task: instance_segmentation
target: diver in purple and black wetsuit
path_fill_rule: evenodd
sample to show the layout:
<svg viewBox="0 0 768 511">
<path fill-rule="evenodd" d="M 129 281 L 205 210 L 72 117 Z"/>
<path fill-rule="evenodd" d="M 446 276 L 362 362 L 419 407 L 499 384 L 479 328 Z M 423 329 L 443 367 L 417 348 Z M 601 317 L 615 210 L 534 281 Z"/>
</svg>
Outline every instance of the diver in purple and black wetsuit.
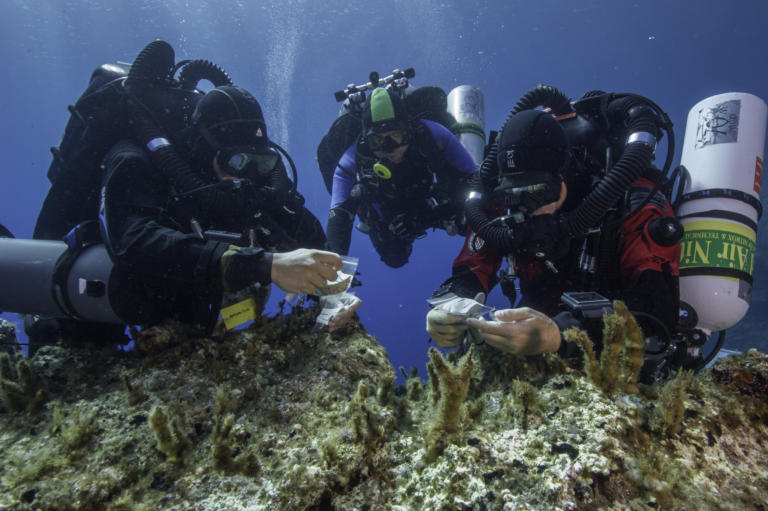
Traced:
<svg viewBox="0 0 768 511">
<path fill-rule="evenodd" d="M 328 249 L 341 254 L 348 254 L 355 215 L 360 218 L 359 229 L 367 233 L 384 263 L 396 269 L 407 263 L 415 240 L 424 236 L 429 228 L 441 228 L 451 235 L 465 233 L 464 202 L 468 188 L 468 179 L 476 167 L 471 157 L 452 133 L 442 125 L 425 119 L 412 119 L 406 110 L 405 103 L 397 93 L 380 88 L 373 91 L 363 113 L 363 134 L 346 151 L 339 160 L 333 177 L 332 198 L 327 227 Z"/>
</svg>

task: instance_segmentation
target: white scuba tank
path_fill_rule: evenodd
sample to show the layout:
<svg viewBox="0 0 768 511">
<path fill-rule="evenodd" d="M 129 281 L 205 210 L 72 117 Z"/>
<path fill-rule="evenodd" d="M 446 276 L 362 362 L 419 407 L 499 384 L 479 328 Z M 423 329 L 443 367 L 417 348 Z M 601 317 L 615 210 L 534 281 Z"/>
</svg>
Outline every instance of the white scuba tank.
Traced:
<svg viewBox="0 0 768 511">
<path fill-rule="evenodd" d="M 451 90 L 447 97 L 448 106 L 447 110 L 454 116 L 457 122 L 454 131 L 457 135 L 461 144 L 471 156 L 477 167 L 481 165 L 484 159 L 485 139 L 484 127 L 485 123 L 484 108 L 484 98 L 481 90 L 471 85 L 461 85 Z"/>
<path fill-rule="evenodd" d="M 681 162 L 690 172 L 691 179 L 684 189 L 683 201 L 677 212 L 685 231 L 681 244 L 680 279 L 681 306 L 689 305 L 695 311 L 696 327 L 708 332 L 723 330 L 735 325 L 747 312 L 750 300 L 756 241 L 757 222 L 762 211 L 760 196 L 764 145 L 768 107 L 759 97 L 745 93 L 726 93 L 710 97 L 696 104 L 689 112 L 682 152 Z"/>
</svg>

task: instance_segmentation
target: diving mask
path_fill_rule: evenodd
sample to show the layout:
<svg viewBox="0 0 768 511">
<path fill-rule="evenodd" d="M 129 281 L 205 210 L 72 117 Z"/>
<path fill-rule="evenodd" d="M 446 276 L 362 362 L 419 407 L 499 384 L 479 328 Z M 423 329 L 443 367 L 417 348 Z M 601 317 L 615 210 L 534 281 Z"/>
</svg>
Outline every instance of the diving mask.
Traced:
<svg viewBox="0 0 768 511">
<path fill-rule="evenodd" d="M 267 177 L 276 167 L 280 159 L 279 154 L 272 149 L 268 148 L 261 149 L 252 147 L 241 147 L 225 148 L 218 152 L 216 157 L 223 172 L 237 178 L 247 178 L 255 181 L 259 181 Z"/>
<path fill-rule="evenodd" d="M 375 133 L 368 136 L 366 139 L 372 151 L 380 151 L 390 153 L 407 144 L 408 140 L 407 133 L 403 130 L 394 130 L 381 133 Z"/>
<path fill-rule="evenodd" d="M 528 171 L 526 172 L 505 172 L 501 177 L 499 185 L 493 191 L 494 195 L 500 197 L 506 209 L 530 213 L 543 206 L 559 200 L 561 191 L 561 177 L 555 173 L 544 171 Z"/>
</svg>

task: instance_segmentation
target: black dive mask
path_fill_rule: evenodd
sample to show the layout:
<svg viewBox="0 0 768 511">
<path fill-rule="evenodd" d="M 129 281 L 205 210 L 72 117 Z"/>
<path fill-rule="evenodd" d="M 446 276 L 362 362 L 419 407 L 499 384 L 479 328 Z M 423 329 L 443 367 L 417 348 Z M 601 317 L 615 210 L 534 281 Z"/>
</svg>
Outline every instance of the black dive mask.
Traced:
<svg viewBox="0 0 768 511">
<path fill-rule="evenodd" d="M 223 148 L 216 153 L 216 160 L 222 172 L 233 177 L 248 179 L 256 183 L 262 183 L 267 179 L 278 164 L 280 157 L 278 153 L 273 149 L 267 147 L 263 148 L 258 148 L 251 146 L 238 146 Z"/>
<path fill-rule="evenodd" d="M 492 193 L 504 204 L 504 208 L 529 214 L 541 207 L 559 200 L 561 189 L 561 179 L 559 175 L 544 171 L 535 172 L 531 171 L 528 172 L 504 173 L 499 184 Z"/>
<path fill-rule="evenodd" d="M 390 153 L 403 146 L 408 144 L 408 139 L 407 132 L 403 130 L 393 131 L 382 134 L 375 133 L 368 136 L 366 140 L 372 151 L 381 151 L 386 153 Z"/>
</svg>

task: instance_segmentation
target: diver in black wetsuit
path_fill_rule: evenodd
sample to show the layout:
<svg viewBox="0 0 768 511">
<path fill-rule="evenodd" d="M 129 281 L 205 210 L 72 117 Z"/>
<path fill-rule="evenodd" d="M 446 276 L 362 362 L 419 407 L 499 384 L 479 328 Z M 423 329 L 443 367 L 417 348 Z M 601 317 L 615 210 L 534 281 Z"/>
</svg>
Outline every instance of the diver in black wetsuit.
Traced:
<svg viewBox="0 0 768 511">
<path fill-rule="evenodd" d="M 255 282 L 265 286 L 272 282 L 287 291 L 312 293 L 328 279 L 335 279 L 334 266 L 342 267 L 337 255 L 319 251 L 297 251 L 300 247 L 318 249 L 324 248 L 325 238 L 320 222 L 305 208 L 303 197 L 292 187 L 279 154 L 269 141 L 260 106 L 250 94 L 238 87 L 222 86 L 211 90 L 199 102 L 192 116 L 192 126 L 187 140 L 190 168 L 202 185 L 179 194 L 178 184 L 170 184 L 156 168 L 151 150 L 146 150 L 157 138 L 146 141 L 143 147 L 132 140 L 124 140 L 112 147 L 104 161 L 105 175 L 101 213 L 106 245 L 119 271 L 131 276 L 124 281 L 139 286 L 139 293 L 151 299 L 145 302 L 128 304 L 116 313 L 131 323 L 154 322 L 169 315 L 190 323 L 199 318 L 200 306 L 204 307 L 223 290 L 237 291 Z M 239 234 L 251 245 L 246 247 L 205 234 L 208 230 Z M 308 271 L 314 264 L 318 270 Z"/>
<path fill-rule="evenodd" d="M 296 169 L 285 151 L 269 139 L 260 104 L 246 90 L 232 85 L 228 75 L 207 61 L 175 65 L 172 48 L 162 41 L 154 41 L 142 51 L 128 72 L 99 81 L 97 75 L 106 69 L 113 74 L 114 66 L 102 66 L 94 75 L 91 86 L 72 109 L 73 116 L 49 172 L 53 185 L 38 217 L 35 239 L 67 239 L 67 246 L 41 243 L 12 246 L 20 254 L 33 257 L 40 246 L 57 256 L 55 267 L 41 266 L 35 279 L 49 281 L 51 289 L 29 289 L 17 309 L 13 308 L 15 296 L 2 296 L 0 303 L 12 303 L 6 310 L 29 313 L 24 323 L 30 337 L 30 355 L 36 345 L 59 335 L 70 339 L 123 342 L 124 324 L 152 325 L 170 318 L 211 329 L 224 294 L 273 283 L 287 292 L 312 294 L 329 280 L 334 280 L 343 263 L 338 255 L 324 250 L 326 241 L 321 224 L 305 207 L 303 198 L 296 189 Z M 78 260 L 88 251 L 96 258 L 86 266 L 97 267 L 101 276 L 80 278 L 80 290 L 71 288 L 82 268 Z M 0 257 L 2 275 L 13 275 L 14 258 Z M 204 94 L 196 89 L 197 82 L 205 77 L 217 86 Z M 28 310 L 36 295 L 44 298 L 41 310 Z M 292 165 L 293 181 L 288 177 L 283 157 Z M 31 279 L 20 273 L 15 285 Z M 95 175 L 102 183 L 93 194 Z M 181 67 L 178 80 L 173 75 Z"/>
</svg>

